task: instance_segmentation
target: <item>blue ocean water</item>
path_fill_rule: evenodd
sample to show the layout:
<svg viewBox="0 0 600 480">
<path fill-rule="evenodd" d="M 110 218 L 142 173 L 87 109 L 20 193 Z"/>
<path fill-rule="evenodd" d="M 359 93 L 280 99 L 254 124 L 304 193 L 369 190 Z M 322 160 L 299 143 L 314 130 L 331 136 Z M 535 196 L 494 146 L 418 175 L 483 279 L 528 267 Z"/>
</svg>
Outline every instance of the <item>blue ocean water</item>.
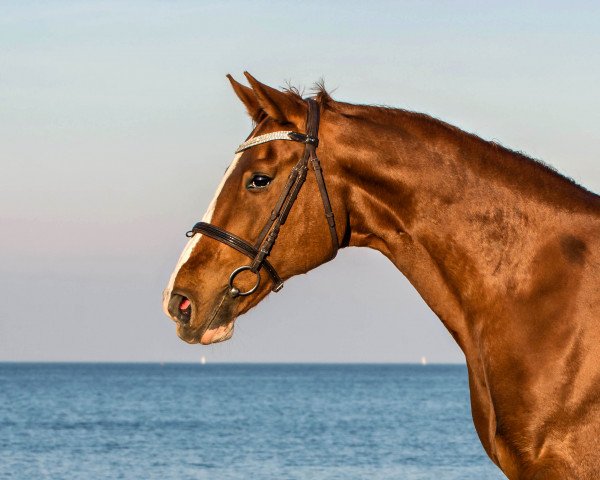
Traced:
<svg viewBox="0 0 600 480">
<path fill-rule="evenodd" d="M 410 480 L 423 479 L 501 479 L 505 478 L 487 458 L 475 434 L 470 415 L 466 368 L 462 366 L 420 365 L 262 365 L 247 364 L 193 365 L 123 364 L 0 364 L 0 478 L 21 479 L 277 479 L 307 480 L 396 479 Z"/>
</svg>

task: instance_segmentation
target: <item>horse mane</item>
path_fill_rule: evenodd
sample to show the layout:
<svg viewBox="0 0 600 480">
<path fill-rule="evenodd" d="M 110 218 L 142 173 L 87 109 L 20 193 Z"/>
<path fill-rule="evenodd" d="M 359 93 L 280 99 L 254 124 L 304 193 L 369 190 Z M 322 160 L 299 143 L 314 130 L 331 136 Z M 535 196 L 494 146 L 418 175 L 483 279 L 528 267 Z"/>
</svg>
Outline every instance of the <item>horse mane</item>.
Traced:
<svg viewBox="0 0 600 480">
<path fill-rule="evenodd" d="M 597 201 L 600 200 L 600 196 L 588 190 L 569 177 L 560 173 L 556 168 L 542 160 L 531 157 L 523 152 L 508 148 L 496 140 L 486 140 L 474 133 L 468 132 L 431 115 L 385 105 L 353 104 L 334 100 L 325 86 L 324 80 L 320 79 L 309 89 L 313 97 L 325 108 L 348 118 L 360 119 L 388 126 L 392 123 L 404 122 L 419 123 L 443 135 L 460 136 L 470 144 L 481 149 L 491 149 L 496 159 L 504 158 L 527 170 L 536 177 L 550 177 L 559 183 L 572 188 L 574 187 Z M 282 89 L 288 94 L 303 99 L 306 89 L 296 87 L 288 81 Z"/>
<path fill-rule="evenodd" d="M 383 105 L 362 105 L 334 101 L 325 89 L 323 84 L 317 84 L 318 91 L 317 98 L 324 99 L 327 107 L 347 117 L 359 117 L 372 119 L 376 122 L 387 123 L 391 120 L 396 120 L 422 123 L 439 132 L 454 136 L 461 136 L 469 143 L 481 148 L 491 148 L 495 154 L 495 158 L 507 158 L 511 159 L 524 168 L 538 176 L 546 175 L 567 186 L 574 187 L 600 201 L 600 196 L 587 189 L 568 176 L 562 174 L 556 168 L 542 160 L 534 158 L 521 151 L 510 149 L 496 140 L 486 140 L 475 134 L 464 130 L 428 114 L 410 111 L 400 108 Z"/>
<path fill-rule="evenodd" d="M 332 98 L 326 89 L 324 79 L 321 79 L 314 83 L 312 87 L 308 90 L 312 93 L 312 97 L 319 103 L 324 106 L 334 103 Z M 281 87 L 283 91 L 292 96 L 294 96 L 300 99 L 304 99 L 305 88 L 300 88 L 296 86 L 292 85 L 290 81 L 286 81 L 286 85 L 283 87 Z"/>
</svg>

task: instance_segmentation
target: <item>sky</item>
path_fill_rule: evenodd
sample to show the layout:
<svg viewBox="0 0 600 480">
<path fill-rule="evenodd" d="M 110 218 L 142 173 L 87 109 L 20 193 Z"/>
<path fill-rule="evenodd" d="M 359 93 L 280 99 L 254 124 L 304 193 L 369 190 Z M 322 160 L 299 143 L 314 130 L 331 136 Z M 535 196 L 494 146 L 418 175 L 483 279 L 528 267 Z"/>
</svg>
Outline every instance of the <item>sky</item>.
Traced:
<svg viewBox="0 0 600 480">
<path fill-rule="evenodd" d="M 308 88 L 321 77 L 335 98 L 354 103 L 383 104 L 426 113 L 544 161 L 591 190 L 600 192 L 600 8 L 597 2 L 402 2 L 78 1 L 26 1 L 0 3 L 0 361 L 133 361 L 196 362 L 204 355 L 209 362 L 418 362 L 423 355 L 431 362 L 464 362 L 461 351 L 406 279 L 379 253 L 365 249 L 346 249 L 331 263 L 287 282 L 284 289 L 238 320 L 232 341 L 212 346 L 187 345 L 176 337 L 174 325 L 161 311 L 161 293 L 186 241 L 184 233 L 202 216 L 238 143 L 250 132 L 250 122 L 224 76 L 229 72 L 241 80 L 244 69 L 271 86 L 290 84 Z"/>
</svg>

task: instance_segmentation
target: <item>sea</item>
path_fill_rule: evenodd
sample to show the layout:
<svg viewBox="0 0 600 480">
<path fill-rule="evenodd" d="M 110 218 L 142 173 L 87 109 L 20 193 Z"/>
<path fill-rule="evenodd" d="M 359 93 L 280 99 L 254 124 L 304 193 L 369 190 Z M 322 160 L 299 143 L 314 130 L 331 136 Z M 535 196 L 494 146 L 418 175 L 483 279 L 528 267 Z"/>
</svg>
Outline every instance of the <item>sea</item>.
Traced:
<svg viewBox="0 0 600 480">
<path fill-rule="evenodd" d="M 422 480 L 493 480 L 506 478 L 487 457 L 477 437 L 471 420 L 466 367 L 461 365 L 239 364 L 150 364 L 0 363 L 0 478 L 23 480 L 42 479 L 78 479 L 343 480 Z"/>
</svg>

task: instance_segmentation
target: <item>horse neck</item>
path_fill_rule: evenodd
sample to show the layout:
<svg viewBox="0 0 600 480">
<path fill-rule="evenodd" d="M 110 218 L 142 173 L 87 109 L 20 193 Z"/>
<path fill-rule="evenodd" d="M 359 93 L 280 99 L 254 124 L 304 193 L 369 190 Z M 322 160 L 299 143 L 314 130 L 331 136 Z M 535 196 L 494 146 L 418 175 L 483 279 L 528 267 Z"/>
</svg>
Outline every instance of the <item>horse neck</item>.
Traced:
<svg viewBox="0 0 600 480">
<path fill-rule="evenodd" d="M 336 188 L 340 188 L 347 212 L 349 245 L 370 247 L 381 251 L 400 269 L 457 339 L 463 350 L 467 347 L 461 339 L 473 326 L 472 321 L 475 312 L 485 308 L 485 303 L 513 288 L 515 275 L 525 274 L 523 258 L 531 254 L 541 236 L 548 233 L 548 220 L 565 209 L 565 192 L 576 203 L 566 210 L 572 211 L 583 191 L 541 165 L 426 116 L 406 112 L 368 107 L 354 107 L 350 111 L 337 115 L 323 133 L 339 140 L 325 153 L 337 170 Z"/>
</svg>

